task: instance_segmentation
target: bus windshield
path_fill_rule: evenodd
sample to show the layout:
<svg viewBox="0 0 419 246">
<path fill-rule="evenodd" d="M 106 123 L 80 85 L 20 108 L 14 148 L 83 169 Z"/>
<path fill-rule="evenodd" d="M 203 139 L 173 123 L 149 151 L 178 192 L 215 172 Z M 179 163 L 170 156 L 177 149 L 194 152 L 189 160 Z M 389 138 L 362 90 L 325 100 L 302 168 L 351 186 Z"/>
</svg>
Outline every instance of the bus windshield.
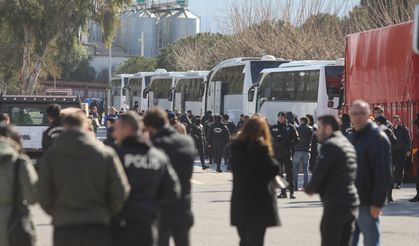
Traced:
<svg viewBox="0 0 419 246">
<path fill-rule="evenodd" d="M 327 93 L 329 97 L 338 97 L 340 92 L 341 84 L 343 78 L 344 70 L 344 66 L 329 66 L 325 67 L 325 73 L 326 79 Z"/>
<path fill-rule="evenodd" d="M 202 100 L 201 91 L 201 85 L 205 79 L 201 78 L 195 78 L 193 79 L 179 79 L 176 84 L 176 93 L 182 93 L 183 96 L 185 101 L 200 101 Z"/>
<path fill-rule="evenodd" d="M 131 79 L 129 80 L 129 84 L 130 94 L 135 97 L 137 97 L 141 95 L 142 78 L 135 78 L 135 79 Z"/>
<path fill-rule="evenodd" d="M 166 99 L 170 98 L 168 97 L 169 92 L 172 88 L 172 79 L 170 78 L 166 79 L 154 79 L 151 84 L 150 89 L 151 92 L 152 90 L 155 99 Z"/>
<path fill-rule="evenodd" d="M 244 71 L 245 65 L 237 65 L 239 66 L 224 67 L 217 71 L 213 78 L 211 82 L 215 82 L 220 81 L 222 82 L 222 95 L 238 95 L 243 94 L 244 78 L 245 76 Z"/>
<path fill-rule="evenodd" d="M 320 70 L 311 70 L 307 71 L 276 72 L 268 74 L 263 80 L 258 90 L 258 108 L 265 102 L 270 101 L 294 101 L 313 102 L 317 102 L 318 94 L 318 90 L 320 74 Z"/>
<path fill-rule="evenodd" d="M 251 69 L 251 73 L 252 83 L 257 83 L 259 78 L 260 73 L 263 69 L 270 68 L 276 68 L 283 63 L 285 62 L 283 61 L 251 61 L 250 64 Z"/>
<path fill-rule="evenodd" d="M 111 91 L 113 96 L 120 96 L 121 92 L 121 87 L 122 89 L 121 83 L 121 79 L 114 79 L 116 80 L 112 80 L 111 85 Z"/>
</svg>

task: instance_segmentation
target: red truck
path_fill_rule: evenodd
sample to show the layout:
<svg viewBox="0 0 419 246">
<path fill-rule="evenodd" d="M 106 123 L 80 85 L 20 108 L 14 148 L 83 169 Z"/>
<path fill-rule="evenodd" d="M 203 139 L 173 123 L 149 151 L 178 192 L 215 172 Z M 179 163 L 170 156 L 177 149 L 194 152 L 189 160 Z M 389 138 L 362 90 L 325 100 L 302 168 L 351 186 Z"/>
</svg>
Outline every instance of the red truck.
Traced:
<svg viewBox="0 0 419 246">
<path fill-rule="evenodd" d="M 344 84 L 345 100 L 345 109 L 356 99 L 361 99 L 368 102 L 373 106 L 379 105 L 384 107 L 386 117 L 391 119 L 393 115 L 400 115 L 403 122 L 408 127 L 413 138 L 413 146 L 412 153 L 416 153 L 419 147 L 418 130 L 415 124 L 416 116 L 419 111 L 419 55 L 415 54 L 412 49 L 412 32 L 413 22 L 407 22 L 382 28 L 354 34 L 347 36 L 345 60 L 345 80 Z M 413 167 L 408 169 L 408 175 L 416 176 L 417 161 L 413 160 Z"/>
</svg>

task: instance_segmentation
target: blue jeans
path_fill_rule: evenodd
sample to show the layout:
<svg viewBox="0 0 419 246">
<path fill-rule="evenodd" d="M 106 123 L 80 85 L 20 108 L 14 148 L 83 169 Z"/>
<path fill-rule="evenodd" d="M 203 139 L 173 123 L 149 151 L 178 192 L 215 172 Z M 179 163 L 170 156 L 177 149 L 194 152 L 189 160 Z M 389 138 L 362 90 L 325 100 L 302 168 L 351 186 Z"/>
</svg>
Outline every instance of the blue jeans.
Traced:
<svg viewBox="0 0 419 246">
<path fill-rule="evenodd" d="M 303 163 L 304 181 L 304 187 L 308 184 L 309 178 L 308 167 L 309 169 L 310 152 L 302 151 L 295 151 L 293 157 L 293 169 L 294 185 L 296 190 L 298 187 L 298 181 L 299 167 L 301 162 Z"/>
<path fill-rule="evenodd" d="M 364 246 L 379 246 L 380 244 L 379 218 L 373 218 L 370 213 L 370 206 L 363 205 L 359 207 L 359 215 L 356 224 L 355 230 L 353 236 L 353 241 L 352 246 L 358 246 L 359 236 L 362 232 L 364 239 Z"/>
</svg>

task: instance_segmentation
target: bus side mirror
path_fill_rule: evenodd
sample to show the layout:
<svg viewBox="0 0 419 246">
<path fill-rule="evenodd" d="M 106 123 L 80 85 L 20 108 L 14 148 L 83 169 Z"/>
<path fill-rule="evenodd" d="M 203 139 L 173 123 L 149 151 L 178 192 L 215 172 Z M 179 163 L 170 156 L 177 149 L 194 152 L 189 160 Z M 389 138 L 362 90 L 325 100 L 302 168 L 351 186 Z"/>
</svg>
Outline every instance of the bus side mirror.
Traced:
<svg viewBox="0 0 419 246">
<path fill-rule="evenodd" d="M 205 85 L 201 85 L 200 92 L 200 97 L 203 97 L 205 93 Z"/>
<path fill-rule="evenodd" d="M 414 17 L 413 32 L 412 40 L 413 50 L 416 54 L 419 54 L 419 4 L 417 5 L 416 5 Z"/>
<path fill-rule="evenodd" d="M 169 90 L 168 93 L 168 101 L 173 101 L 173 90 Z"/>
<path fill-rule="evenodd" d="M 251 87 L 248 92 L 248 102 L 252 102 L 254 100 L 255 88 L 256 87 Z"/>
<path fill-rule="evenodd" d="M 125 96 L 126 96 L 127 91 L 127 87 L 123 87 L 122 90 L 122 95 Z"/>
<path fill-rule="evenodd" d="M 146 99 L 149 91 L 148 88 L 146 88 L 143 90 L 143 94 L 142 95 L 143 99 Z"/>
</svg>

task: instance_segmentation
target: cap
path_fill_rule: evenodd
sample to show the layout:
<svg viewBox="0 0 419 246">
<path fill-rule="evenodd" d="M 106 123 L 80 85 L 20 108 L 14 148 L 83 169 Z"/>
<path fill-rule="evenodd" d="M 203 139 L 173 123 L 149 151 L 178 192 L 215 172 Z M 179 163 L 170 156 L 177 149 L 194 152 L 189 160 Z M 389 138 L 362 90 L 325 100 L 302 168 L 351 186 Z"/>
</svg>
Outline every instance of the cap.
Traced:
<svg viewBox="0 0 419 246">
<path fill-rule="evenodd" d="M 175 113 L 171 111 L 170 111 L 166 114 L 168 115 L 168 119 L 170 120 L 176 117 Z"/>
</svg>

